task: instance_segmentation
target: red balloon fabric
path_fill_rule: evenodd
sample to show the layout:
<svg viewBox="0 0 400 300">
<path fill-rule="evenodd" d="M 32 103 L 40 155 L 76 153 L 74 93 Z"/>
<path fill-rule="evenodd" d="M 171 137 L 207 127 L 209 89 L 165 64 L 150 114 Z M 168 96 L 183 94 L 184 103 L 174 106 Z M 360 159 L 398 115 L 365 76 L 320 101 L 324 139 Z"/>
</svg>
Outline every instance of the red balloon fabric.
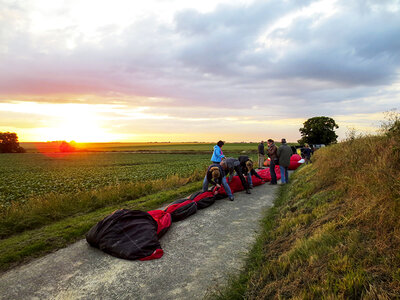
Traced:
<svg viewBox="0 0 400 300">
<path fill-rule="evenodd" d="M 270 170 L 268 167 L 267 169 L 263 169 L 258 171 L 259 176 L 263 178 L 263 180 L 269 182 L 271 181 L 271 177 Z M 280 180 L 281 176 L 280 170 L 279 166 L 275 166 L 275 172 L 278 180 L 279 178 Z M 254 180 L 253 183 L 254 185 Z"/>
<path fill-rule="evenodd" d="M 302 159 L 300 155 L 296 154 L 295 154 L 291 156 L 290 160 L 290 164 L 288 168 L 290 170 L 295 170 L 302 164 L 298 162 Z"/>
<path fill-rule="evenodd" d="M 158 226 L 157 230 L 157 234 L 159 238 L 163 235 L 164 235 L 171 225 L 172 221 L 171 214 L 162 210 L 151 210 L 153 211 L 148 211 L 148 212 L 153 218 L 156 221 Z"/>
</svg>

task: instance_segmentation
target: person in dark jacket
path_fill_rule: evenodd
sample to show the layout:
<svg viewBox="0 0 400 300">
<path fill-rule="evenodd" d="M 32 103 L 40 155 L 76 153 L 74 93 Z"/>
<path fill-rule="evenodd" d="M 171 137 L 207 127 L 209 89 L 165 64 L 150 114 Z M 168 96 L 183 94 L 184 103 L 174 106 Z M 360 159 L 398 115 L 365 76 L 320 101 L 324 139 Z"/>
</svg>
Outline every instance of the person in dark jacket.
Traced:
<svg viewBox="0 0 400 300">
<path fill-rule="evenodd" d="M 281 183 L 284 184 L 289 182 L 288 179 L 288 168 L 290 164 L 290 159 L 293 153 L 291 147 L 287 145 L 286 141 L 287 140 L 283 138 L 281 141 L 281 145 L 278 149 L 277 153 L 279 158 L 279 163 L 281 175 Z"/>
<path fill-rule="evenodd" d="M 263 169 L 265 158 L 265 152 L 264 145 L 264 141 L 261 141 L 259 145 L 258 146 L 258 168 Z"/>
<path fill-rule="evenodd" d="M 256 176 L 258 178 L 263 181 L 263 180 L 254 169 L 253 166 L 253 161 L 247 156 L 239 156 L 238 159 L 240 163 L 241 171 L 244 176 L 247 176 L 247 181 L 249 189 L 252 189 L 253 187 L 252 179 L 252 175 Z"/>
<path fill-rule="evenodd" d="M 214 163 L 220 163 L 225 157 L 222 151 L 222 147 L 224 144 L 225 143 L 221 140 L 219 141 L 218 141 L 217 145 L 214 146 L 213 154 L 211 158 L 211 161 Z"/>
<path fill-rule="evenodd" d="M 210 183 L 218 188 L 220 188 L 222 183 L 229 198 L 229 200 L 234 201 L 234 198 L 230 188 L 225 178 L 226 174 L 227 165 L 223 162 L 221 162 L 221 163 L 213 164 L 208 167 L 203 183 L 203 192 L 207 191 Z"/>
<path fill-rule="evenodd" d="M 273 185 L 277 184 L 277 178 L 275 170 L 275 166 L 278 165 L 279 161 L 277 152 L 278 150 L 274 142 L 274 140 L 270 139 L 269 138 L 267 142 L 268 144 L 268 148 L 267 152 L 270 159 L 270 166 L 269 166 L 271 177 L 271 181 L 269 184 Z"/>
<path fill-rule="evenodd" d="M 312 151 L 308 144 L 305 144 L 305 147 L 301 149 L 302 156 L 305 160 L 305 164 L 309 164 L 311 162 L 310 160 L 312 152 Z"/>
<path fill-rule="evenodd" d="M 251 194 L 249 187 L 243 175 L 240 164 L 239 160 L 234 158 L 226 158 L 224 161 L 224 162 L 227 166 L 227 172 L 229 175 L 228 183 L 230 183 L 232 179 L 235 172 L 236 172 L 240 179 L 243 187 L 246 191 L 247 194 Z"/>
</svg>

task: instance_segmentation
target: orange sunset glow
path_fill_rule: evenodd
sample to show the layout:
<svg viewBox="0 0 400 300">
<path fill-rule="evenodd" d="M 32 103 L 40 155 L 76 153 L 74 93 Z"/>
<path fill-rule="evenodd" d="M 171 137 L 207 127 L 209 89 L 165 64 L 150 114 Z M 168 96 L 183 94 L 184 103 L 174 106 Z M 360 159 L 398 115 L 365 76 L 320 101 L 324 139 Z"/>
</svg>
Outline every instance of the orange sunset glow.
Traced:
<svg viewBox="0 0 400 300">
<path fill-rule="evenodd" d="M 308 117 L 329 116 L 337 121 L 339 140 L 344 139 L 349 130 L 373 134 L 379 127 L 385 111 L 398 108 L 400 102 L 399 47 L 392 37 L 400 35 L 398 2 L 351 4 L 341 0 L 295 1 L 254 1 L 250 0 L 212 1 L 151 0 L 141 3 L 129 1 L 16 1 L 2 4 L 0 15 L 1 24 L 0 45 L 0 131 L 16 132 L 21 142 L 66 140 L 80 142 L 175 142 L 254 141 L 269 138 L 296 141 L 300 138 L 299 129 Z"/>
</svg>

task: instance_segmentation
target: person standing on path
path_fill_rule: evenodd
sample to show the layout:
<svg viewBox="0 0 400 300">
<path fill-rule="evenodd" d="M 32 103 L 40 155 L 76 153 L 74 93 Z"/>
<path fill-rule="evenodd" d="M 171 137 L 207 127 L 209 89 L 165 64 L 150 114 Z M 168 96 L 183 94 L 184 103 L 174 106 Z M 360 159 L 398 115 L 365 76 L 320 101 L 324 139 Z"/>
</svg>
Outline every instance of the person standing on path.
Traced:
<svg viewBox="0 0 400 300">
<path fill-rule="evenodd" d="M 273 185 L 277 184 L 277 178 L 275 170 L 275 166 L 278 165 L 279 161 L 278 156 L 278 152 L 277 154 L 278 149 L 272 139 L 268 139 L 267 144 L 268 142 L 268 150 L 267 150 L 269 158 L 270 158 L 270 166 L 269 166 L 271 177 L 271 182 L 268 184 Z"/>
<path fill-rule="evenodd" d="M 221 139 L 214 147 L 213 156 L 212 154 L 211 161 L 215 164 L 217 164 L 221 162 L 225 157 L 222 151 L 222 147 L 224 144 L 224 143 Z"/>
<path fill-rule="evenodd" d="M 281 142 L 281 146 L 279 147 L 277 152 L 279 159 L 279 163 L 281 175 L 281 184 L 289 183 L 288 178 L 288 168 L 290 164 L 290 159 L 293 153 L 291 147 L 287 146 L 286 139 L 282 138 Z"/>
<path fill-rule="evenodd" d="M 209 166 L 204 179 L 203 183 L 203 187 L 202 192 L 206 192 L 210 183 L 215 186 L 219 189 L 220 188 L 222 183 L 225 190 L 225 191 L 228 196 L 230 201 L 234 201 L 234 198 L 230 188 L 226 180 L 226 175 L 227 165 L 224 163 L 226 162 L 223 162 L 219 163 L 213 164 Z"/>
<path fill-rule="evenodd" d="M 307 143 L 306 145 L 305 143 L 305 147 L 302 149 L 302 153 L 303 155 L 305 160 L 305 164 L 309 164 L 311 162 L 310 160 L 312 152 L 312 151 Z"/>
<path fill-rule="evenodd" d="M 264 140 L 263 142 L 262 140 L 258 146 L 258 167 L 259 169 L 263 169 L 265 157 Z"/>
</svg>

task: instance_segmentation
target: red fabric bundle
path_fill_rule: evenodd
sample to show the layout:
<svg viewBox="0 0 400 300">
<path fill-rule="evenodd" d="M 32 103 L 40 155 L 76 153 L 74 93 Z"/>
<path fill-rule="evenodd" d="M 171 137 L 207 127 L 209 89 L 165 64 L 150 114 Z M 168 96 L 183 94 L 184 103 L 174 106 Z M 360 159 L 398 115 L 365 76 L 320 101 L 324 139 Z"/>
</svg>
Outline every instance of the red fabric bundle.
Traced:
<svg viewBox="0 0 400 300">
<path fill-rule="evenodd" d="M 288 168 L 290 170 L 295 170 L 302 164 L 297 162 L 300 161 L 302 159 L 300 155 L 296 154 L 295 154 L 291 156 L 290 160 L 290 164 Z"/>
<path fill-rule="evenodd" d="M 148 212 L 153 218 L 157 223 L 158 227 L 157 228 L 157 234 L 159 238 L 163 235 L 164 235 L 171 225 L 172 221 L 171 216 L 171 214 L 162 210 L 151 210 L 153 211 L 148 211 Z"/>
<path fill-rule="evenodd" d="M 258 171 L 259 176 L 263 178 L 263 180 L 269 182 L 271 181 L 271 177 L 270 170 L 268 167 L 267 169 L 263 169 Z M 275 172 L 278 180 L 279 179 L 281 178 L 280 170 L 279 166 L 275 166 Z M 254 179 L 255 177 L 253 176 L 252 178 L 253 182 L 253 186 L 254 184 Z M 260 181 L 257 177 L 256 179 L 259 181 Z"/>
</svg>

